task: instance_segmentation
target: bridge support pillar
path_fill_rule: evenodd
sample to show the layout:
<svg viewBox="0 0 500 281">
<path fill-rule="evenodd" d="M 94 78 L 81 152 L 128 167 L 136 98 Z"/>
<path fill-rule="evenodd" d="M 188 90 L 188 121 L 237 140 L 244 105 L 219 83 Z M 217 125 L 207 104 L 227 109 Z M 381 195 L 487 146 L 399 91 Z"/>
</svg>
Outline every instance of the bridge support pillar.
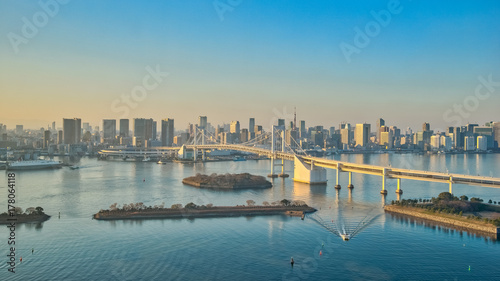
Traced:
<svg viewBox="0 0 500 281">
<path fill-rule="evenodd" d="M 299 158 L 295 156 L 294 159 L 294 176 L 293 181 L 300 182 L 310 184 L 326 184 L 327 181 L 326 176 L 326 169 L 324 168 L 315 166 L 313 161 L 310 165 L 306 163 Z"/>
<path fill-rule="evenodd" d="M 275 159 L 273 155 L 271 158 L 271 173 L 269 174 L 268 175 L 269 178 L 277 178 L 278 176 L 278 175 L 274 173 L 274 169 L 275 163 L 274 164 Z"/>
<path fill-rule="evenodd" d="M 336 175 L 336 184 L 334 188 L 338 190 L 342 189 L 341 188 L 341 184 L 340 186 L 339 181 L 340 164 L 337 164 Z"/>
<path fill-rule="evenodd" d="M 452 187 L 453 179 L 450 175 L 449 186 L 449 193 L 452 194 L 453 194 L 452 191 Z"/>
<path fill-rule="evenodd" d="M 385 195 L 387 194 L 387 190 L 385 190 L 385 183 L 386 177 L 385 179 L 386 175 L 386 170 L 384 167 L 383 171 L 382 180 L 382 189 L 380 193 Z"/>
<path fill-rule="evenodd" d="M 348 187 L 349 189 L 353 189 L 354 187 L 354 185 L 352 183 L 352 172 L 350 172 L 348 173 L 349 177 L 349 182 Z"/>
<path fill-rule="evenodd" d="M 397 188 L 396 193 L 398 194 L 402 194 L 403 192 L 401 188 L 400 189 L 401 185 L 401 178 L 398 178 L 397 181 Z"/>
</svg>

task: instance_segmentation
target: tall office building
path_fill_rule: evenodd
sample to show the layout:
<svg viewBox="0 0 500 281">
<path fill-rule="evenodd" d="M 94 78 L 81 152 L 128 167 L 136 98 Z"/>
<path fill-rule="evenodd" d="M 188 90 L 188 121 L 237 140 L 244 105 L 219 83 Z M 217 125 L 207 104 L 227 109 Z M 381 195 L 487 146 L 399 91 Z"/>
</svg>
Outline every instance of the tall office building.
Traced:
<svg viewBox="0 0 500 281">
<path fill-rule="evenodd" d="M 230 132 L 232 135 L 233 142 L 240 139 L 240 125 L 239 121 L 232 121 L 230 124 Z"/>
<path fill-rule="evenodd" d="M 156 140 L 157 138 L 157 123 L 158 122 L 154 121 L 152 123 L 152 140 Z"/>
<path fill-rule="evenodd" d="M 377 139 L 380 143 L 381 142 L 381 138 L 380 134 L 382 131 L 381 132 L 381 127 L 385 126 L 385 120 L 381 118 L 380 117 L 377 121 Z"/>
<path fill-rule="evenodd" d="M 423 123 L 422 127 L 422 131 L 427 132 L 425 131 L 430 131 L 430 124 L 426 122 L 424 123 Z"/>
<path fill-rule="evenodd" d="M 169 119 L 163 119 L 161 122 L 161 136 L 162 146 L 171 146 L 173 145 L 174 133 L 174 119 L 173 119 L 167 118 Z"/>
<path fill-rule="evenodd" d="M 81 119 L 79 118 L 74 118 L 72 119 L 63 119 L 63 143 L 66 144 L 75 144 L 80 142 L 81 138 L 81 132 L 82 126 Z"/>
<path fill-rule="evenodd" d="M 492 126 L 493 128 L 494 141 L 496 146 L 496 148 L 500 148 L 500 122 L 493 122 Z"/>
<path fill-rule="evenodd" d="M 16 125 L 16 134 L 18 135 L 22 135 L 24 132 L 23 125 Z"/>
<path fill-rule="evenodd" d="M 255 118 L 250 118 L 249 121 L 249 132 L 251 133 L 255 133 L 254 129 L 255 125 Z"/>
<path fill-rule="evenodd" d="M 356 124 L 355 133 L 355 138 L 356 146 L 366 147 L 368 145 L 370 137 L 370 124 L 369 124 L 363 123 L 365 124 Z"/>
<path fill-rule="evenodd" d="M 51 131 L 49 130 L 45 130 L 43 136 L 43 148 L 47 148 L 50 143 L 51 135 Z"/>
<path fill-rule="evenodd" d="M 283 126 L 284 128 L 285 124 L 285 119 L 278 119 L 278 126 Z"/>
<path fill-rule="evenodd" d="M 199 116 L 199 122 L 198 127 L 201 129 L 207 128 L 207 117 L 205 116 Z"/>
<path fill-rule="evenodd" d="M 134 136 L 136 140 L 136 146 L 139 140 L 142 147 L 145 145 L 145 141 L 152 139 L 153 135 L 153 119 L 138 118 L 134 118 Z"/>
<path fill-rule="evenodd" d="M 116 120 L 114 119 L 104 119 L 103 122 L 103 138 L 106 139 L 114 139 L 116 135 Z"/>
<path fill-rule="evenodd" d="M 90 126 L 88 122 L 84 122 L 82 125 L 83 130 L 86 132 L 86 131 L 90 131 Z"/>
<path fill-rule="evenodd" d="M 306 138 L 307 136 L 307 132 L 305 122 L 305 120 L 301 120 L 300 123 L 299 134 L 300 132 L 300 138 Z"/>
<path fill-rule="evenodd" d="M 344 128 L 340 130 L 341 136 L 341 142 L 343 147 L 342 149 L 348 149 L 352 141 L 350 130 L 346 128 Z"/>
<path fill-rule="evenodd" d="M 63 144 L 64 140 L 63 142 L 63 131 L 61 130 L 59 130 L 58 133 L 57 143 L 59 144 Z"/>
<path fill-rule="evenodd" d="M 129 119 L 120 119 L 120 136 L 125 137 L 129 137 Z"/>
<path fill-rule="evenodd" d="M 56 123 L 54 120 L 52 123 L 52 130 L 55 131 L 56 129 Z"/>
<path fill-rule="evenodd" d="M 248 129 L 244 128 L 245 129 L 241 129 L 240 140 L 241 142 L 245 142 L 249 141 L 249 137 L 250 133 L 249 133 Z"/>
</svg>

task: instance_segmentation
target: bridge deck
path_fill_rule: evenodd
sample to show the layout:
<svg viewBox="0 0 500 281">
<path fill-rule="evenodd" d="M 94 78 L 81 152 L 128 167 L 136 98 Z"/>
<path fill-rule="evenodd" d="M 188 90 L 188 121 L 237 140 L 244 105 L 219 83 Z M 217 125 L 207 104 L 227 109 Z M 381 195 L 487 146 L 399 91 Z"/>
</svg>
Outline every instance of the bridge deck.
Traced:
<svg viewBox="0 0 500 281">
<path fill-rule="evenodd" d="M 385 174 L 386 177 L 445 183 L 455 183 L 493 187 L 500 188 L 500 178 L 477 176 L 416 170 L 361 164 L 331 160 L 323 158 L 297 155 L 302 160 L 306 163 L 330 169 L 338 169 L 343 172 L 350 172 L 382 176 Z M 208 150 L 209 149 L 234 150 L 247 152 L 282 159 L 293 161 L 296 154 L 275 151 L 273 154 L 269 149 L 231 144 L 219 145 L 207 144 L 205 145 L 187 145 L 186 148 L 191 150 L 195 148 Z M 110 149 L 98 151 L 100 155 L 118 156 L 125 157 L 123 156 L 163 155 L 174 150 L 179 150 L 181 147 L 156 147 L 149 149 Z"/>
</svg>

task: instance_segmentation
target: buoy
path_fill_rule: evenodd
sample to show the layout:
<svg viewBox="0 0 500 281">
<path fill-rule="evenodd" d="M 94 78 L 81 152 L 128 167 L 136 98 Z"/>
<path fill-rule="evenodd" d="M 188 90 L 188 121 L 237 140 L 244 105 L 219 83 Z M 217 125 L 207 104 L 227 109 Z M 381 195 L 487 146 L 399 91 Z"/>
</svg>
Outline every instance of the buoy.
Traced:
<svg viewBox="0 0 500 281">
<path fill-rule="evenodd" d="M 469 264 L 469 271 L 471 271 L 471 268 Z"/>
<path fill-rule="evenodd" d="M 321 256 L 322 255 L 322 251 L 320 249 L 319 255 Z"/>
<path fill-rule="evenodd" d="M 143 182 L 145 182 L 145 178 L 143 178 Z"/>
<path fill-rule="evenodd" d="M 32 248 L 32 255 L 34 251 L 34 248 Z"/>
<path fill-rule="evenodd" d="M 20 257 L 20 262 L 22 262 L 22 257 Z"/>
</svg>

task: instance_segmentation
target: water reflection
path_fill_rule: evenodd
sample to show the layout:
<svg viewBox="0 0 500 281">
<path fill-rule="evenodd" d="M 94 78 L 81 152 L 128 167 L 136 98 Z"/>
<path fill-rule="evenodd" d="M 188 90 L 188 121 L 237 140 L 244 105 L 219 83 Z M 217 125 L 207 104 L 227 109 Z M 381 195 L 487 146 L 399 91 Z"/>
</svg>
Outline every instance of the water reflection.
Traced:
<svg viewBox="0 0 500 281">
<path fill-rule="evenodd" d="M 389 213 L 386 215 L 391 216 L 391 220 L 399 223 L 405 225 L 417 225 L 432 229 L 450 235 L 457 233 L 459 233 L 459 237 L 463 237 L 464 231 L 468 237 L 484 238 L 486 242 L 492 242 L 497 243 L 499 239 L 499 235 L 497 234 L 490 233 L 469 229 L 464 228 L 456 226 L 452 226 L 444 225 L 439 223 L 419 218 L 410 217 L 395 213 Z"/>
</svg>

